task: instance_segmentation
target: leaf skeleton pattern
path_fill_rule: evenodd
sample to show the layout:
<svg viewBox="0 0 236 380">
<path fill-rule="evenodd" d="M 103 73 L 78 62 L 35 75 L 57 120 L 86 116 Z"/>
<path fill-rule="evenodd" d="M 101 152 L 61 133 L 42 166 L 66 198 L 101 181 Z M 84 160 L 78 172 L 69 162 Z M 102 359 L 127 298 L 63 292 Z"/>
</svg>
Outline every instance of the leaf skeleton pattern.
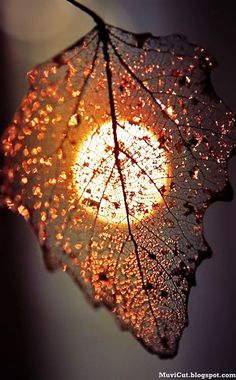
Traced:
<svg viewBox="0 0 236 380">
<path fill-rule="evenodd" d="M 203 236 L 203 215 L 210 202 L 224 195 L 231 196 L 227 173 L 227 162 L 235 147 L 235 117 L 218 97 L 211 86 L 210 75 L 214 62 L 204 49 L 190 43 L 182 36 L 153 37 L 149 34 L 136 35 L 98 21 L 96 27 L 70 48 L 32 70 L 28 75 L 30 88 L 20 107 L 2 138 L 2 147 L 5 157 L 1 190 L 1 204 L 23 215 L 32 225 L 42 247 L 47 267 L 52 270 L 61 268 L 72 276 L 95 306 L 106 305 L 115 315 L 123 329 L 128 329 L 150 351 L 162 357 L 172 357 L 176 354 L 181 333 L 188 322 L 187 305 L 190 287 L 194 284 L 195 271 L 202 259 L 210 256 L 210 250 Z M 87 156 L 78 155 L 85 143 L 96 159 L 92 167 Z M 107 148 L 102 153 L 91 145 L 103 129 L 103 134 L 99 141 Z M 158 201 L 145 208 L 145 199 L 152 196 Z M 152 187 L 154 195 L 147 195 L 148 186 Z M 110 217 L 105 218 L 109 208 Z"/>
</svg>

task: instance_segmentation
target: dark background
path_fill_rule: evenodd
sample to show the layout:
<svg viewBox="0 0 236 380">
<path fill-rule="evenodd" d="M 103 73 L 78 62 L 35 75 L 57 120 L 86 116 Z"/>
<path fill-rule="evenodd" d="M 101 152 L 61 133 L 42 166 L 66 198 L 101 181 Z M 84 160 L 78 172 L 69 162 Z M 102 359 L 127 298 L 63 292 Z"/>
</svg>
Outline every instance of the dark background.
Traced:
<svg viewBox="0 0 236 380">
<path fill-rule="evenodd" d="M 236 274 L 235 237 L 236 203 L 235 198 L 231 203 L 217 202 L 207 210 L 204 221 L 205 235 L 214 253 L 212 258 L 202 263 L 197 272 L 197 287 L 192 289 L 189 305 L 190 325 L 184 332 L 177 357 L 170 360 L 161 360 L 149 353 L 127 333 L 120 332 L 111 315 L 104 309 L 92 310 L 69 277 L 63 273 L 52 274 L 46 271 L 38 244 L 29 227 L 21 218 L 5 211 L 0 212 L 0 277 L 1 281 L 0 294 L 1 309 L 0 314 L 0 378 L 7 380 L 20 379 L 29 380 L 61 380 L 94 379 L 115 380 L 122 379 L 151 380 L 158 379 L 158 371 L 236 372 L 236 304 Z M 190 41 L 203 46 L 216 58 L 218 65 L 212 74 L 213 85 L 220 96 L 236 113 L 236 1 L 182 0 L 96 0 L 82 2 L 99 13 L 107 22 L 135 32 L 151 32 L 156 35 L 184 33 Z M 26 72 L 36 64 L 47 59 L 86 33 L 93 25 L 89 18 L 64 1 L 52 0 L 7 0 L 0 3 L 0 43 L 1 51 L 0 66 L 1 130 L 9 123 L 27 88 Z M 229 171 L 232 186 L 236 189 L 236 157 L 229 162 Z"/>
</svg>

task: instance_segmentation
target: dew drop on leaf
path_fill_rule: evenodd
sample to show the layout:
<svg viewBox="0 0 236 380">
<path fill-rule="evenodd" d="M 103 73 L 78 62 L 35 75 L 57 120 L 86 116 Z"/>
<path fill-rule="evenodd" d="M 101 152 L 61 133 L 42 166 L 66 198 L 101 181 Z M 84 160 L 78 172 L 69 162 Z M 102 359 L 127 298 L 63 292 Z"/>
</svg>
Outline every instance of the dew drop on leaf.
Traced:
<svg viewBox="0 0 236 380">
<path fill-rule="evenodd" d="M 94 305 L 105 305 L 116 317 L 124 329 L 128 329 L 150 351 L 162 357 L 172 357 L 176 354 L 180 337 L 187 322 L 187 303 L 190 289 L 194 282 L 195 271 L 201 260 L 211 255 L 204 237 L 202 223 L 205 210 L 212 201 L 225 195 L 228 183 L 227 162 L 236 144 L 235 117 L 215 93 L 210 83 L 210 74 L 215 62 L 204 49 L 190 43 L 182 36 L 155 37 L 149 34 L 137 35 L 105 24 L 97 15 L 95 28 L 70 48 L 48 61 L 34 68 L 28 75 L 30 88 L 1 140 L 1 147 L 5 157 L 1 190 L 1 205 L 21 214 L 33 227 L 42 248 L 47 267 L 68 272 L 77 282 Z"/>
</svg>

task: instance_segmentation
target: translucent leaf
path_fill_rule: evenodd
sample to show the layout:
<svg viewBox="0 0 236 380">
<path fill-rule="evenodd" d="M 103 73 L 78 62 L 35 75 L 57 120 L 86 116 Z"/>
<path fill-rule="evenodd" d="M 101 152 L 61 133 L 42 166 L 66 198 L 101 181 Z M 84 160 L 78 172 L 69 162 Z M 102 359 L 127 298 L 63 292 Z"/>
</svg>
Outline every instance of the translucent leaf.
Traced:
<svg viewBox="0 0 236 380">
<path fill-rule="evenodd" d="M 5 157 L 1 204 L 23 215 L 32 225 L 42 247 L 47 267 L 52 270 L 60 268 L 68 272 L 95 306 L 105 305 L 114 313 L 124 329 L 129 329 L 148 349 L 162 357 L 173 357 L 176 353 L 179 339 L 187 321 L 187 304 L 190 288 L 194 283 L 195 271 L 201 260 L 209 256 L 210 251 L 204 239 L 202 223 L 204 213 L 210 202 L 224 195 L 228 188 L 227 161 L 236 143 L 233 115 L 216 95 L 211 85 L 209 76 L 214 63 L 205 50 L 188 42 L 183 36 L 175 35 L 157 38 L 148 34 L 135 35 L 117 28 L 98 23 L 92 31 L 66 51 L 29 72 L 30 89 L 1 141 Z"/>
</svg>

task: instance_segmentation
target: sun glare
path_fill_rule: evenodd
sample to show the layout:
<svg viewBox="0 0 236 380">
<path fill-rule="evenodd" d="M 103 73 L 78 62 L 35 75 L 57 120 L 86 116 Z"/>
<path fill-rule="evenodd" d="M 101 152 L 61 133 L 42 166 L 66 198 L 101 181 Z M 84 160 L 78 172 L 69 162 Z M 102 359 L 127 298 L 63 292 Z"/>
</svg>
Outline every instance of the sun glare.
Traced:
<svg viewBox="0 0 236 380">
<path fill-rule="evenodd" d="M 83 208 L 91 215 L 103 222 L 119 224 L 126 224 L 128 216 L 130 223 L 137 223 L 156 212 L 159 206 L 163 201 L 162 197 L 163 187 L 167 188 L 168 182 L 168 169 L 166 153 L 161 147 L 155 135 L 142 125 L 130 124 L 127 120 L 118 121 L 117 130 L 117 136 L 119 144 L 119 163 L 123 180 L 123 186 L 114 153 L 114 138 L 112 124 L 111 122 L 106 123 L 93 130 L 85 139 L 83 143 L 78 147 L 73 168 L 74 182 L 78 196 L 79 201 Z"/>
</svg>

